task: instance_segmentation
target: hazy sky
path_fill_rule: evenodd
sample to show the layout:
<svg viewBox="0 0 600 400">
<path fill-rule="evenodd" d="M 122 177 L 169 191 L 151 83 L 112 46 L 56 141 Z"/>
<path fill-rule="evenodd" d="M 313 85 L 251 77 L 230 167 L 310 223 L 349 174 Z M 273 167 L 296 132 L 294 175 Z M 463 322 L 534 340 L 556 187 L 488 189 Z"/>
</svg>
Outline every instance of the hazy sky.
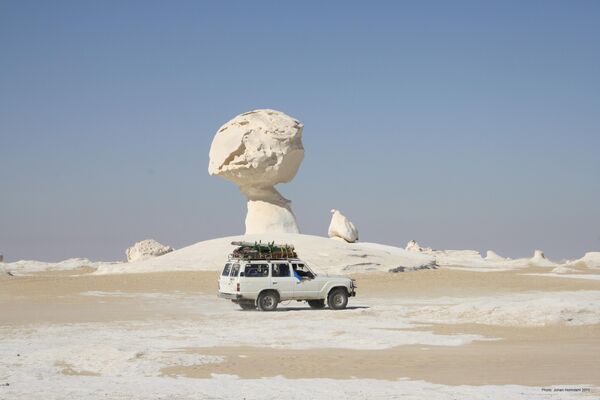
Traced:
<svg viewBox="0 0 600 400">
<path fill-rule="evenodd" d="M 362 240 L 403 246 L 411 238 L 433 248 L 490 249 L 511 257 L 530 255 L 538 247 L 555 259 L 580 257 L 585 251 L 600 250 L 600 1 L 431 2 L 218 1 L 1 1 L 0 8 L 0 249 L 6 260 L 29 259 L 58 260 L 75 256 L 106 260 L 123 259 L 125 247 L 148 237 L 179 248 L 209 238 L 242 233 L 246 202 L 233 184 L 207 174 L 209 145 L 218 127 L 239 113 L 258 108 L 276 108 L 304 122 L 305 159 L 294 182 L 278 187 L 291 200 L 303 233 L 326 235 L 331 208 L 338 208 L 355 222 Z"/>
</svg>

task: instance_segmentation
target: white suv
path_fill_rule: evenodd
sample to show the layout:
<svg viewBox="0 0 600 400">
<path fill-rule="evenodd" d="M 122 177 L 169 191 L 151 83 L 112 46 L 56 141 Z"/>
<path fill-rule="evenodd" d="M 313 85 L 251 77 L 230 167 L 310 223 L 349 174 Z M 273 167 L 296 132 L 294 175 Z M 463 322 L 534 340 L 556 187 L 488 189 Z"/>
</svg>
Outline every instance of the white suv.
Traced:
<svg viewBox="0 0 600 400">
<path fill-rule="evenodd" d="M 348 298 L 355 295 L 355 281 L 345 277 L 322 276 L 315 274 L 301 259 L 257 260 L 251 260 L 243 258 L 232 258 L 226 263 L 219 280 L 219 297 L 229 299 L 233 302 L 239 304 L 242 309 L 247 310 L 258 308 L 263 311 L 272 311 L 276 309 L 279 302 L 288 300 L 307 301 L 311 308 L 320 309 L 325 307 L 325 300 L 331 309 L 343 309 L 347 306 Z"/>
</svg>

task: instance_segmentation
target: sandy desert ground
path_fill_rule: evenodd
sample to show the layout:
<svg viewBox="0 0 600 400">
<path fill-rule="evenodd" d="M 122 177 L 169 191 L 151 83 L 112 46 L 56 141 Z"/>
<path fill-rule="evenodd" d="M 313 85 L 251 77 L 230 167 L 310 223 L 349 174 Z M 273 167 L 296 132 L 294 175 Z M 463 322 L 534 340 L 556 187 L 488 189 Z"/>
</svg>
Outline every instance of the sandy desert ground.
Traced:
<svg viewBox="0 0 600 400">
<path fill-rule="evenodd" d="M 541 271 L 535 268 L 485 273 L 444 268 L 392 274 L 388 273 L 354 274 L 359 290 L 345 311 L 311 310 L 303 303 L 281 304 L 278 312 L 241 311 L 236 305 L 216 297 L 217 272 L 170 272 L 137 274 L 97 275 L 89 267 L 70 271 L 37 273 L 29 276 L 1 276 L 0 281 L 0 399 L 30 399 L 263 398 L 400 398 L 404 399 L 564 398 L 596 398 L 600 393 L 600 281 L 531 275 Z"/>
</svg>

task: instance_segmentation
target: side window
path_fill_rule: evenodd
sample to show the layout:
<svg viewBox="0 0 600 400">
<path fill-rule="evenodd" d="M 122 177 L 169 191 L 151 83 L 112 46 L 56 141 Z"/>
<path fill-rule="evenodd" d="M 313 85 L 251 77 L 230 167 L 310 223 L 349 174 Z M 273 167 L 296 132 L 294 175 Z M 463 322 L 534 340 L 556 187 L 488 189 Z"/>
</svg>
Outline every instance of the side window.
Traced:
<svg viewBox="0 0 600 400">
<path fill-rule="evenodd" d="M 290 269 L 289 264 L 285 263 L 280 263 L 276 264 L 272 264 L 272 277 L 289 277 L 290 275 Z"/>
<path fill-rule="evenodd" d="M 267 277 L 269 274 L 269 269 L 268 264 L 247 264 L 245 267 L 245 276 L 249 278 L 258 277 Z"/>
<path fill-rule="evenodd" d="M 231 277 L 237 277 L 239 273 L 240 267 L 240 265 L 238 264 L 234 264 L 231 271 Z"/>
<path fill-rule="evenodd" d="M 223 273 L 222 271 L 222 276 L 229 276 L 229 275 L 231 264 L 227 263 L 224 268 Z"/>
</svg>

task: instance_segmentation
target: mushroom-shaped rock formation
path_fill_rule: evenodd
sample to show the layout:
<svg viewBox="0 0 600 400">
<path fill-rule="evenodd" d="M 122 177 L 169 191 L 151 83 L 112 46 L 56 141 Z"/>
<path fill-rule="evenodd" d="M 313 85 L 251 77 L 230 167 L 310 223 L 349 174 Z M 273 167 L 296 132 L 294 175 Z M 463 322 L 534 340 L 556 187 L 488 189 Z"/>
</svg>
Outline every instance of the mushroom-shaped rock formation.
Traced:
<svg viewBox="0 0 600 400">
<path fill-rule="evenodd" d="M 299 121 L 279 111 L 265 109 L 247 112 L 237 116 L 222 126 L 215 135 L 210 149 L 208 171 L 210 175 L 217 175 L 236 184 L 247 198 L 248 211 L 245 222 L 247 234 L 280 232 L 285 233 L 300 233 L 291 206 L 291 201 L 285 198 L 273 187 L 277 184 L 290 182 L 295 176 L 304 156 L 304 151 L 301 139 L 303 126 Z"/>
<path fill-rule="evenodd" d="M 174 250 L 172 247 L 163 245 L 152 239 L 148 239 L 136 243 L 131 247 L 126 250 L 127 261 L 132 262 L 139 261 L 162 255 L 170 252 Z"/>
<path fill-rule="evenodd" d="M 328 231 L 328 236 L 331 238 L 340 238 L 348 242 L 352 243 L 358 241 L 358 231 L 354 224 L 350 221 L 342 214 L 337 210 L 334 209 L 330 211 L 333 213 L 332 218 Z"/>
</svg>

